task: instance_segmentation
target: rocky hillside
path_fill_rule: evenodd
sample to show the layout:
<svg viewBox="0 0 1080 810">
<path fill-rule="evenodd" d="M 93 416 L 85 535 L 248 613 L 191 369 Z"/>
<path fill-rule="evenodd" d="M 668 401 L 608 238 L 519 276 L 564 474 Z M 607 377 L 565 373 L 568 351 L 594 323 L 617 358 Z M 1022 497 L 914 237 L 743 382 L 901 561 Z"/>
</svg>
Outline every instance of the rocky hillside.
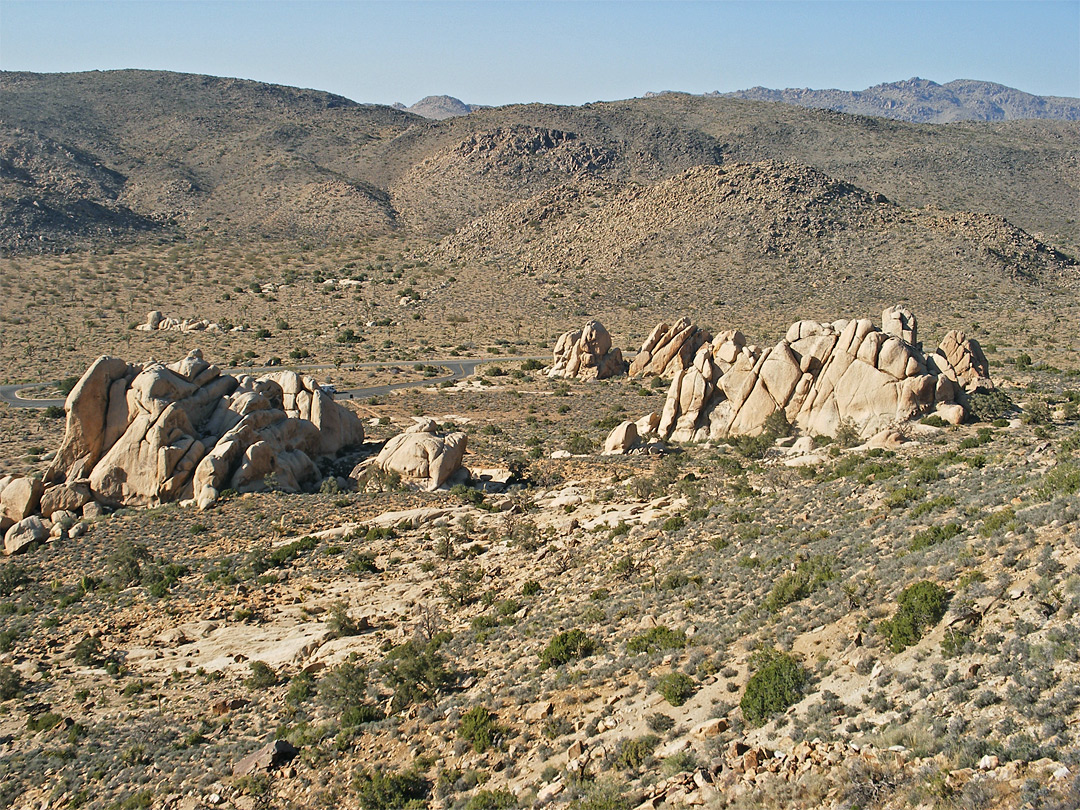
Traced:
<svg viewBox="0 0 1080 810">
<path fill-rule="evenodd" d="M 774 160 L 811 166 L 840 181 L 880 192 L 900 204 L 997 215 L 1073 254 L 1080 246 L 1075 210 L 1080 186 L 1080 125 L 1066 121 L 1018 121 L 940 126 L 919 125 L 736 99 L 667 94 L 652 98 L 569 107 L 522 105 L 475 111 L 439 122 L 391 108 L 360 104 L 326 93 L 230 79 L 144 71 L 116 71 L 75 74 L 4 73 L 0 138 L 0 245 L 10 249 L 55 249 L 86 242 L 97 234 L 159 230 L 167 236 L 206 234 L 245 238 L 342 240 L 390 233 L 423 238 L 451 233 L 472 220 L 568 182 L 586 179 L 648 186 L 695 167 Z"/>
<path fill-rule="evenodd" d="M 1080 120 L 1080 99 L 1034 95 L 996 83 L 968 80 L 957 80 L 942 84 L 916 77 L 905 81 L 881 84 L 862 91 L 822 90 L 788 88 L 777 90 L 761 87 L 715 95 L 726 97 L 793 104 L 805 107 L 827 109 L 858 115 L 876 116 L 918 123 L 948 123 L 960 121 L 1000 121 L 1026 119 Z"/>
</svg>

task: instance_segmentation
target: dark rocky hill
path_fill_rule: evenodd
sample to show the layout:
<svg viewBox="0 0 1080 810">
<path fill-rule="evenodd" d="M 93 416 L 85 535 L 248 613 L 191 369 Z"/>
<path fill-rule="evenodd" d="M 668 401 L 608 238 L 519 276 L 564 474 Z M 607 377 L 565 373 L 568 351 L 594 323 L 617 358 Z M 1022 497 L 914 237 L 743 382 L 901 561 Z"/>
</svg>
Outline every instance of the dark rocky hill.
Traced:
<svg viewBox="0 0 1080 810">
<path fill-rule="evenodd" d="M 916 77 L 909 80 L 878 85 L 862 91 L 848 91 L 833 89 L 790 88 L 778 90 L 761 87 L 715 95 L 761 101 L 779 102 L 813 108 L 829 109 L 860 115 L 877 116 L 918 123 L 948 123 L 960 121 L 1002 121 L 1028 119 L 1080 120 L 1080 99 L 1034 95 L 996 83 L 968 80 L 957 80 L 942 84 Z"/>
</svg>

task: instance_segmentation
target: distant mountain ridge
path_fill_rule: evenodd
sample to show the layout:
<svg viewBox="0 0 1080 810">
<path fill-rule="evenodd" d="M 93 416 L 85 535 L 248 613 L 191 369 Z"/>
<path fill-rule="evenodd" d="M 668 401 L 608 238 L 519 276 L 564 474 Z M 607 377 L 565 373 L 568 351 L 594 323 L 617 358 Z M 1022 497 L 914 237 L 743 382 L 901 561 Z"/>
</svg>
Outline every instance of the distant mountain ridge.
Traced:
<svg viewBox="0 0 1080 810">
<path fill-rule="evenodd" d="M 942 84 L 915 77 L 909 80 L 882 84 L 860 91 L 829 89 L 790 88 L 778 90 L 758 86 L 749 89 L 726 93 L 713 92 L 705 95 L 792 104 L 809 108 L 828 109 L 852 114 L 877 116 L 917 123 L 951 123 L 961 121 L 1003 121 L 1029 119 L 1080 120 L 1080 99 L 1034 95 L 996 83 L 961 79 Z"/>
<path fill-rule="evenodd" d="M 397 109 L 406 111 L 429 119 L 438 120 L 467 115 L 480 107 L 476 105 L 467 104 L 454 97 L 446 95 L 432 95 L 424 98 L 412 105 L 407 107 L 399 103 L 392 106 Z"/>
</svg>

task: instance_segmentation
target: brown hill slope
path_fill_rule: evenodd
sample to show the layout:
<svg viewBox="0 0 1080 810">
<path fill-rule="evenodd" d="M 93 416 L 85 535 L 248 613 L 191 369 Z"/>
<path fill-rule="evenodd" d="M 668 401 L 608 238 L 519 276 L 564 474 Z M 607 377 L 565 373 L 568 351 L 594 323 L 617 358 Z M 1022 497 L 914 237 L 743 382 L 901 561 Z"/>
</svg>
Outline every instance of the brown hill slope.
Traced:
<svg viewBox="0 0 1080 810">
<path fill-rule="evenodd" d="M 941 318 L 965 301 L 995 312 L 1058 293 L 1063 303 L 1075 302 L 1080 274 L 1074 261 L 996 216 L 908 209 L 810 168 L 769 161 L 729 167 L 698 167 L 646 188 L 622 188 L 598 182 L 566 185 L 472 223 L 439 245 L 435 259 L 503 274 L 509 297 L 526 310 L 556 306 L 600 315 L 618 328 L 631 327 L 635 311 L 686 312 L 710 322 L 738 313 L 738 323 L 769 328 L 769 320 L 821 316 L 838 309 L 872 311 L 896 300 L 917 301 L 921 313 Z"/>
<path fill-rule="evenodd" d="M 573 179 L 588 176 L 615 182 L 655 183 L 694 166 L 772 160 L 810 165 L 842 181 L 880 191 L 900 204 L 999 214 L 1069 252 L 1080 250 L 1080 229 L 1074 216 L 1080 196 L 1080 123 L 1052 121 L 919 125 L 744 100 L 673 95 L 571 107 L 532 104 L 483 110 L 437 123 L 392 108 L 358 104 L 332 94 L 231 79 L 142 71 L 79 74 L 3 74 L 0 146 L 10 158 L 3 168 L 4 178 L 24 178 L 16 191 L 4 191 L 4 206 L 13 210 L 17 199 L 70 208 L 81 201 L 152 222 L 176 222 L 181 234 L 207 230 L 234 237 L 301 237 L 340 240 L 398 230 L 420 236 L 445 235 L 475 218 Z M 113 174 L 110 188 L 76 193 L 62 176 L 77 171 L 77 160 L 64 157 L 54 171 L 35 172 L 27 155 L 33 138 L 55 143 L 60 151 Z M 35 234 L 62 246 L 94 230 L 83 225 L 50 220 L 37 223 Z M 2 229 L 0 243 L 9 248 L 19 245 L 12 228 Z"/>
</svg>

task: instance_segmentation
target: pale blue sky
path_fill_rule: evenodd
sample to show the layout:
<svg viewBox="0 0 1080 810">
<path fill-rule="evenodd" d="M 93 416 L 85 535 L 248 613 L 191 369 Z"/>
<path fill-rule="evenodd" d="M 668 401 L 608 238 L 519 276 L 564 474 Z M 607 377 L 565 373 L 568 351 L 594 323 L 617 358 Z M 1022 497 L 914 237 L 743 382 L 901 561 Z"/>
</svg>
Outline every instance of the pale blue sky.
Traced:
<svg viewBox="0 0 1080 810">
<path fill-rule="evenodd" d="M 471 103 L 494 104 L 535 101 L 570 104 L 638 96 L 649 90 L 728 91 L 755 86 L 859 89 L 916 75 L 943 83 L 958 78 L 994 81 L 1037 94 L 1080 96 L 1080 0 L 1053 2 L 912 1 L 782 2 L 324 2 L 125 0 L 0 0 L 0 69 L 49 72 L 125 68 L 159 69 L 245 78 L 332 91 L 358 101 L 409 104 L 428 94 L 450 94 Z"/>
</svg>

